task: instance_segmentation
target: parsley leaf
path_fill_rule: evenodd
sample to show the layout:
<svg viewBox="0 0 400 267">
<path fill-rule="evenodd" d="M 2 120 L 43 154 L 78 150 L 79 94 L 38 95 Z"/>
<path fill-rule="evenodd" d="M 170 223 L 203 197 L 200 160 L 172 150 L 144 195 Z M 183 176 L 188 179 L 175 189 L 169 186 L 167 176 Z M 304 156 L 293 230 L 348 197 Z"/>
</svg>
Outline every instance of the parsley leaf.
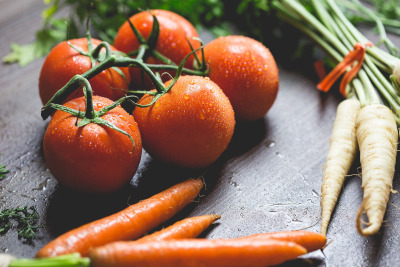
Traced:
<svg viewBox="0 0 400 267">
<path fill-rule="evenodd" d="M 42 226 L 36 224 L 39 217 L 36 208 L 33 206 L 29 207 L 25 206 L 23 207 L 19 207 L 12 209 L 5 209 L 0 212 L 0 235 L 3 235 L 9 231 L 13 225 L 12 221 L 14 221 L 18 224 L 16 225 L 18 232 L 18 239 L 24 239 L 24 242 L 31 243 L 34 238 L 36 237 L 36 233 L 37 229 L 41 228 Z"/>
</svg>

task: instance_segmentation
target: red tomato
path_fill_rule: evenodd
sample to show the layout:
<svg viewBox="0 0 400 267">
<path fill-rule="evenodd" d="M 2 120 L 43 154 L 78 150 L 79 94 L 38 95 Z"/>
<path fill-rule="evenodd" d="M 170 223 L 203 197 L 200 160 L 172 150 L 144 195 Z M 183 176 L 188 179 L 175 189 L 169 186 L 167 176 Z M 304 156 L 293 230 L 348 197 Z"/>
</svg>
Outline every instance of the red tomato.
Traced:
<svg viewBox="0 0 400 267">
<path fill-rule="evenodd" d="M 160 30 L 156 48 L 157 51 L 178 65 L 184 58 L 188 54 L 192 51 L 188 43 L 189 41 L 195 50 L 200 47 L 200 42 L 191 38 L 198 37 L 198 33 L 191 23 L 181 16 L 173 12 L 165 10 L 150 10 L 156 17 L 160 26 Z M 127 21 L 119 29 L 114 42 L 114 46 L 121 51 L 127 53 L 138 49 L 140 44 Z M 129 19 L 145 39 L 148 39 L 153 25 L 153 19 L 152 14 L 148 11 L 144 11 L 134 15 Z M 143 83 L 138 68 L 131 68 L 132 86 L 137 89 L 141 89 Z M 186 62 L 185 67 L 192 69 L 194 57 L 190 56 Z M 162 62 L 150 56 L 145 62 L 155 64 L 161 64 Z M 146 88 L 150 89 L 154 88 L 149 79 L 146 79 Z M 170 80 L 170 75 L 162 75 L 163 81 Z M 172 71 L 167 72 L 174 75 Z M 167 71 L 160 71 L 161 74 Z"/>
<path fill-rule="evenodd" d="M 262 118 L 272 106 L 277 96 L 279 85 L 279 75 L 277 66 L 273 56 L 265 46 L 256 40 L 243 36 L 228 36 L 217 38 L 206 45 L 204 49 L 206 63 L 209 67 L 209 77 L 218 84 L 230 100 L 235 111 L 236 117 L 238 121 L 253 121 Z"/>
<path fill-rule="evenodd" d="M 78 118 L 70 114 L 62 111 L 56 111 L 53 116 L 44 135 L 43 146 L 46 164 L 53 175 L 60 183 L 79 191 L 94 193 L 107 193 L 115 191 L 130 181 L 136 171 L 140 161 L 142 149 L 141 137 L 137 125 L 132 116 L 119 106 L 105 114 L 102 118 L 130 134 L 135 142 L 135 149 L 129 137 L 108 127 L 92 123 L 81 127 L 74 126 Z M 86 108 L 84 96 L 67 102 L 65 106 L 84 112 Z M 113 102 L 111 100 L 94 95 L 93 99 L 95 111 L 97 111 Z"/>
<path fill-rule="evenodd" d="M 234 112 L 228 99 L 219 87 L 208 78 L 196 76 L 181 76 L 173 86 L 170 91 L 159 98 L 156 103 L 149 107 L 145 108 L 136 107 L 133 112 L 134 117 L 138 124 L 142 136 L 144 148 L 150 155 L 163 161 L 176 164 L 184 167 L 197 168 L 205 167 L 217 160 L 226 149 L 233 135 L 235 124 Z M 138 104 L 148 104 L 154 97 L 146 94 L 139 100 Z M 166 86 L 171 82 L 167 81 Z"/>
<path fill-rule="evenodd" d="M 92 65 L 90 58 L 81 54 L 64 41 L 53 48 L 46 58 L 42 67 L 39 78 L 39 93 L 43 104 L 47 103 L 56 92 L 61 88 L 74 76 L 78 74 L 82 74 L 91 69 Z M 125 78 L 116 71 L 110 68 L 101 72 L 90 80 L 94 94 L 108 98 L 114 101 L 124 96 L 128 87 L 130 80 L 129 68 L 120 68 L 124 74 Z M 81 38 L 68 41 L 75 46 L 86 52 L 88 51 L 87 47 L 87 38 Z M 78 90 L 75 94 L 75 91 L 66 101 L 70 100 L 79 96 L 83 96 L 82 90 Z M 101 41 L 96 39 L 91 39 L 95 48 Z M 111 47 L 112 50 L 116 51 L 115 47 Z"/>
</svg>

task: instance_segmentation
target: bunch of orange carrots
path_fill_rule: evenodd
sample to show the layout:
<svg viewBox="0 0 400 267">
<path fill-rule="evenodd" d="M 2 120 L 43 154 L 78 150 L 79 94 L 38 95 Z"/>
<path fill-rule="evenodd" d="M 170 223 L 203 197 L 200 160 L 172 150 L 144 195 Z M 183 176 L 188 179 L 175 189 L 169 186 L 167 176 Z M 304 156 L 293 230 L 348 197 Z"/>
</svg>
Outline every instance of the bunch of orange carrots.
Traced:
<svg viewBox="0 0 400 267">
<path fill-rule="evenodd" d="M 200 192 L 204 183 L 199 179 L 189 179 L 112 215 L 84 225 L 65 233 L 44 246 L 37 254 L 35 259 L 14 259 L 7 265 L 11 267 L 26 266 L 163 266 L 235 266 L 239 267 L 246 266 L 253 267 L 275 265 L 294 259 L 309 252 L 323 248 L 326 243 L 326 237 L 320 234 L 306 231 L 293 231 L 258 234 L 230 239 L 214 239 L 196 238 L 215 221 L 219 219 L 219 215 L 210 214 L 183 219 L 168 227 L 147 235 L 146 233 L 171 218 L 179 211 L 194 200 Z"/>
<path fill-rule="evenodd" d="M 359 150 L 362 173 L 363 200 L 358 212 L 356 226 L 359 233 L 364 236 L 369 236 L 377 233 L 381 227 L 391 192 L 397 153 L 398 129 L 400 122 L 400 58 L 392 51 L 399 51 L 387 37 L 383 24 L 377 16 L 359 1 L 351 2 L 360 10 L 375 21 L 381 39 L 379 43 L 385 44 L 387 49 L 383 49 L 369 41 L 347 18 L 334 0 L 311 0 L 305 1 L 291 0 L 271 1 L 280 17 L 302 31 L 324 50 L 331 60 L 337 64 L 333 69 L 317 86 L 322 91 L 327 92 L 337 79 L 343 75 L 340 87 L 340 92 L 346 99 L 338 107 L 331 138 L 322 184 L 322 212 L 321 233 L 326 234 L 329 222 L 345 179 Z"/>
</svg>

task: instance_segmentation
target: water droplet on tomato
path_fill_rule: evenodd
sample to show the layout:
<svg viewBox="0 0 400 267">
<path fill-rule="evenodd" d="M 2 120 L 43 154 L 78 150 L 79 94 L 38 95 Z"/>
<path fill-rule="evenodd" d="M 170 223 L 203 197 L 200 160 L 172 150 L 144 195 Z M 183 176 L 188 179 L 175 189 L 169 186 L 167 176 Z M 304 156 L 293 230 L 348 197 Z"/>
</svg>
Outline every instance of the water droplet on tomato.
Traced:
<svg viewBox="0 0 400 267">
<path fill-rule="evenodd" d="M 204 111 L 202 110 L 201 109 L 199 113 L 200 119 L 204 120 L 206 116 L 205 115 Z"/>
<path fill-rule="evenodd" d="M 100 109 L 104 107 L 105 106 L 101 103 L 96 103 L 96 108 Z"/>
<path fill-rule="evenodd" d="M 157 107 L 161 105 L 159 104 L 161 103 L 157 102 L 155 103 L 155 107 Z"/>
<path fill-rule="evenodd" d="M 192 79 L 189 83 L 190 85 L 194 85 L 195 83 Z"/>
<path fill-rule="evenodd" d="M 126 119 L 125 116 L 121 114 L 119 116 L 122 120 L 127 121 L 127 117 Z"/>
<path fill-rule="evenodd" d="M 129 128 L 133 131 L 135 131 L 136 128 L 135 125 L 131 124 L 129 124 Z"/>
<path fill-rule="evenodd" d="M 189 95 L 185 94 L 184 97 L 184 99 L 188 100 L 190 97 Z"/>
</svg>

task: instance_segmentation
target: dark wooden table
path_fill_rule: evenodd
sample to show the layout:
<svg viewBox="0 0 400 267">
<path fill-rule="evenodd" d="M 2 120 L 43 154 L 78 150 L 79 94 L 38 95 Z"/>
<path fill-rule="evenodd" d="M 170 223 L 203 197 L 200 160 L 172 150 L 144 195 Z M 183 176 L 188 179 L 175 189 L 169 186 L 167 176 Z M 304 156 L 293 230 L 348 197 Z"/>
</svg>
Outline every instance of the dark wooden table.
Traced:
<svg viewBox="0 0 400 267">
<path fill-rule="evenodd" d="M 203 175 L 207 184 L 201 198 L 174 217 L 168 224 L 184 217 L 210 213 L 221 214 L 222 218 L 202 236 L 209 238 L 228 238 L 263 232 L 302 229 L 318 232 L 320 225 L 320 191 L 323 166 L 328 148 L 330 135 L 337 105 L 342 100 L 336 94 L 320 94 L 315 88 L 316 80 L 314 76 L 305 74 L 300 69 L 311 68 L 311 64 L 288 69 L 280 65 L 280 58 L 276 57 L 280 70 L 280 89 L 277 100 L 268 114 L 261 120 L 247 124 L 238 124 L 231 144 L 220 160 L 204 171 L 195 171 L 173 168 L 154 160 L 144 152 L 140 166 L 130 185 L 115 194 L 104 196 L 90 196 L 72 192 L 58 184 L 46 167 L 42 153 L 42 140 L 48 121 L 43 121 L 40 116 L 41 104 L 38 93 L 38 78 L 43 59 L 37 60 L 22 69 L 17 64 L 0 66 L 0 163 L 6 165 L 10 172 L 0 183 L 0 209 L 35 205 L 40 215 L 40 222 L 43 226 L 33 244 L 25 244 L 17 238 L 17 231 L 11 230 L 0 238 L 0 252 L 6 252 L 19 257 L 33 257 L 38 249 L 61 233 L 87 222 L 105 216 L 158 192 L 184 179 Z M 328 231 L 329 245 L 323 250 L 304 255 L 305 260 L 296 260 L 285 265 L 295 266 L 399 266 L 400 228 L 399 194 L 392 194 L 382 229 L 376 236 L 367 238 L 358 235 L 355 225 L 355 217 L 362 199 L 361 180 L 357 174 L 359 163 L 355 162 L 352 172 L 354 176 L 347 179 Z M 0 5 L 0 57 L 7 55 L 11 42 L 28 43 L 34 39 L 34 33 L 41 25 L 42 0 L 1 0 Z M 395 176 L 394 189 L 399 189 L 399 172 Z"/>
</svg>

